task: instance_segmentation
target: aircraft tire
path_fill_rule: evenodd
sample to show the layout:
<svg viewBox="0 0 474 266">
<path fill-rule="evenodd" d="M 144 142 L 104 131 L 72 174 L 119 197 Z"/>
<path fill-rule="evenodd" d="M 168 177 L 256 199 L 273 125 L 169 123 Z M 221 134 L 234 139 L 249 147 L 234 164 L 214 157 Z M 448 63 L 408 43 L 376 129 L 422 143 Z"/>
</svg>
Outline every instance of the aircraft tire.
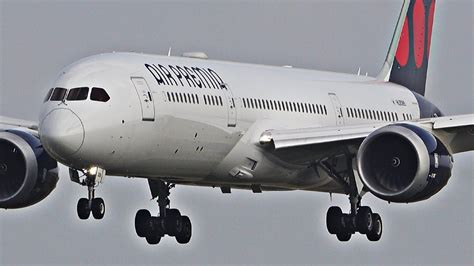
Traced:
<svg viewBox="0 0 474 266">
<path fill-rule="evenodd" d="M 373 224 L 372 212 L 370 208 L 366 206 L 365 206 L 358 208 L 358 212 L 356 218 L 356 222 L 358 231 L 363 234 L 367 234 L 368 233 L 372 230 Z"/>
<path fill-rule="evenodd" d="M 149 235 L 149 231 L 150 231 L 147 225 L 149 224 L 149 220 L 151 219 L 151 215 L 149 211 L 144 209 L 140 209 L 136 214 L 135 217 L 135 228 L 136 234 L 140 237 L 145 237 Z"/>
<path fill-rule="evenodd" d="M 182 220 L 182 216 L 167 215 L 167 217 L 165 217 L 165 225 L 166 233 L 170 236 L 175 236 L 181 233 L 183 227 Z"/>
<path fill-rule="evenodd" d="M 327 229 L 330 234 L 336 234 L 341 231 L 342 226 L 341 221 L 341 220 L 343 216 L 342 210 L 337 206 L 333 206 L 328 209 L 326 219 Z"/>
<path fill-rule="evenodd" d="M 336 235 L 338 240 L 342 242 L 346 242 L 350 240 L 352 235 L 351 233 L 347 232 L 341 232 L 337 234 Z"/>
<path fill-rule="evenodd" d="M 80 198 L 77 204 L 77 213 L 79 217 L 81 220 L 85 220 L 89 218 L 91 211 L 91 210 L 89 207 L 89 203 L 88 199 L 84 198 Z"/>
<path fill-rule="evenodd" d="M 178 243 L 182 244 L 186 244 L 189 243 L 190 240 L 192 235 L 192 225 L 190 220 L 189 217 L 185 216 L 183 216 L 181 217 L 182 223 L 182 229 L 175 237 Z"/>
<path fill-rule="evenodd" d="M 375 212 L 372 216 L 373 221 L 373 225 L 372 229 L 366 236 L 369 241 L 379 241 L 382 235 L 383 228 L 382 223 L 382 221 L 380 215 L 376 213 Z"/>
<path fill-rule="evenodd" d="M 159 243 L 161 239 L 161 236 L 157 235 L 148 235 L 150 236 L 146 236 L 146 240 L 148 244 L 153 245 L 155 245 Z"/>
<path fill-rule="evenodd" d="M 91 207 L 92 213 L 94 218 L 99 220 L 103 218 L 105 214 L 105 203 L 103 199 L 101 198 L 93 198 L 92 201 Z"/>
</svg>

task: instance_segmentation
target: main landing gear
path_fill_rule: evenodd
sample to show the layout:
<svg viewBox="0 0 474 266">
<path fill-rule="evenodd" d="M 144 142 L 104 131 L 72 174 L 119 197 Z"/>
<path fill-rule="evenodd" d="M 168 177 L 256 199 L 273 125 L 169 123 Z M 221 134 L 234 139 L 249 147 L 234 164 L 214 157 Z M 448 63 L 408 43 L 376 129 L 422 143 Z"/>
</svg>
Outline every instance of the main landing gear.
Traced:
<svg viewBox="0 0 474 266">
<path fill-rule="evenodd" d="M 332 206 L 328 210 L 326 218 L 327 228 L 330 234 L 335 234 L 339 241 L 345 242 L 350 240 L 351 236 L 357 232 L 365 234 L 369 241 L 379 241 L 382 235 L 382 221 L 380 215 L 376 213 L 373 213 L 369 206 L 360 206 L 357 208 L 352 208 L 351 213 L 347 214 L 344 214 L 339 207 Z"/>
<path fill-rule="evenodd" d="M 103 218 L 105 214 L 105 203 L 103 199 L 95 197 L 95 189 L 102 179 L 105 172 L 106 171 L 102 169 L 96 168 L 91 172 L 85 173 L 83 180 L 80 180 L 77 171 L 73 169 L 70 169 L 70 177 L 72 181 L 77 183 L 83 186 L 87 186 L 88 190 L 88 198 L 80 198 L 77 204 L 77 213 L 80 219 L 85 220 L 90 217 L 91 211 L 94 218 L 99 220 Z"/>
<path fill-rule="evenodd" d="M 178 243 L 182 244 L 186 244 L 190 241 L 192 233 L 192 228 L 190 218 L 182 215 L 178 210 L 169 208 L 170 202 L 169 197 L 170 193 L 170 189 L 174 187 L 174 185 L 160 181 L 154 181 L 149 179 L 149 183 L 153 199 L 158 195 L 159 215 L 157 216 L 152 216 L 148 210 L 141 209 L 137 212 L 135 218 L 135 229 L 138 236 L 145 238 L 149 244 L 158 244 L 163 236 L 168 235 L 175 238 Z"/>
<path fill-rule="evenodd" d="M 356 177 L 358 173 L 355 167 L 355 160 L 353 155 L 347 150 L 343 156 L 337 156 L 318 162 L 318 165 L 327 173 L 345 188 L 347 194 L 349 194 L 351 209 L 350 213 L 346 214 L 338 207 L 334 206 L 328 209 L 326 219 L 327 228 L 330 234 L 336 235 L 339 241 L 345 242 L 350 240 L 351 236 L 357 232 L 365 235 L 371 241 L 379 241 L 382 235 L 382 221 L 380 215 L 372 212 L 370 207 L 360 205 L 362 194 L 362 184 L 357 184 Z M 344 164 L 341 166 L 340 162 Z"/>
</svg>

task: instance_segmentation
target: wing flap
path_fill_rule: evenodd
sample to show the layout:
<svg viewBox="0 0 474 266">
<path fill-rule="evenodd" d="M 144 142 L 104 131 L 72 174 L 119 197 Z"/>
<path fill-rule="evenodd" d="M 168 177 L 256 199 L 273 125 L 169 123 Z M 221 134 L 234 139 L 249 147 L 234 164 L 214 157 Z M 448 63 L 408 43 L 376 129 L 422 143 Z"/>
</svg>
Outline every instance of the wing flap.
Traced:
<svg viewBox="0 0 474 266">
<path fill-rule="evenodd" d="M 276 129 L 267 130 L 260 135 L 260 144 L 266 144 L 273 143 L 275 150 L 281 149 L 331 143 L 336 144 L 341 141 L 341 145 L 347 144 L 347 141 L 363 140 L 365 138 L 378 128 L 388 125 L 388 123 L 379 123 L 375 124 L 368 124 L 352 126 L 332 127 L 299 128 L 293 129 Z M 420 126 L 431 132 L 445 144 L 449 146 L 450 150 L 453 154 L 474 150 L 474 115 L 463 115 L 424 119 L 416 121 L 402 122 L 400 123 L 408 123 Z"/>
<path fill-rule="evenodd" d="M 328 143 L 351 140 L 362 139 L 368 136 L 372 132 L 378 128 L 387 125 L 378 123 L 376 124 L 369 124 L 353 126 L 333 127 L 320 127 L 310 128 L 292 129 L 272 130 L 268 130 L 263 133 L 260 138 L 260 144 L 273 143 L 276 149 L 280 149 L 294 147 Z"/>
</svg>

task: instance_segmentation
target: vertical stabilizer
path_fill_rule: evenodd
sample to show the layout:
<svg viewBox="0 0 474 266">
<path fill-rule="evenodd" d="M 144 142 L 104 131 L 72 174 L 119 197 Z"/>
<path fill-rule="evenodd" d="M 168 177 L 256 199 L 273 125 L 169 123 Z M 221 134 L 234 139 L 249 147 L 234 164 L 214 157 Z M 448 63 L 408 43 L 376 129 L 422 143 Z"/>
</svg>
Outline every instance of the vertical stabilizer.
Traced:
<svg viewBox="0 0 474 266">
<path fill-rule="evenodd" d="M 399 84 L 421 95 L 425 95 L 425 90 L 432 31 L 435 8 L 435 0 L 405 0 L 387 57 L 381 72 L 378 77 L 379 80 L 388 81 Z"/>
</svg>

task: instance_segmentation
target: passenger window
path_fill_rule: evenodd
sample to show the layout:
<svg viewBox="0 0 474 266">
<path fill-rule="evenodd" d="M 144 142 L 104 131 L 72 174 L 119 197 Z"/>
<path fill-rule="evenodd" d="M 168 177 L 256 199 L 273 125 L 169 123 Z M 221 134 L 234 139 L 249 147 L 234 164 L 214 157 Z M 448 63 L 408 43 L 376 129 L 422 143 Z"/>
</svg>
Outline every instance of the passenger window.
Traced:
<svg viewBox="0 0 474 266">
<path fill-rule="evenodd" d="M 103 88 L 99 88 L 96 87 L 92 88 L 90 97 L 92 101 L 108 102 L 110 99 L 110 97 L 107 93 Z"/>
<path fill-rule="evenodd" d="M 67 96 L 67 100 L 70 101 L 75 101 L 86 100 L 88 96 L 89 88 L 87 87 L 83 87 L 79 88 L 76 88 L 69 90 L 69 92 Z"/>
<path fill-rule="evenodd" d="M 62 101 L 65 97 L 67 90 L 63 88 L 59 88 L 59 86 L 57 89 L 56 87 L 52 93 L 50 100 L 53 101 Z"/>
<path fill-rule="evenodd" d="M 221 106 L 223 106 L 223 103 L 222 98 L 223 97 L 219 96 L 219 101 Z"/>
<path fill-rule="evenodd" d="M 49 90 L 44 100 L 44 102 L 47 102 L 50 98 L 53 92 L 54 88 L 53 88 L 49 89 Z"/>
</svg>

